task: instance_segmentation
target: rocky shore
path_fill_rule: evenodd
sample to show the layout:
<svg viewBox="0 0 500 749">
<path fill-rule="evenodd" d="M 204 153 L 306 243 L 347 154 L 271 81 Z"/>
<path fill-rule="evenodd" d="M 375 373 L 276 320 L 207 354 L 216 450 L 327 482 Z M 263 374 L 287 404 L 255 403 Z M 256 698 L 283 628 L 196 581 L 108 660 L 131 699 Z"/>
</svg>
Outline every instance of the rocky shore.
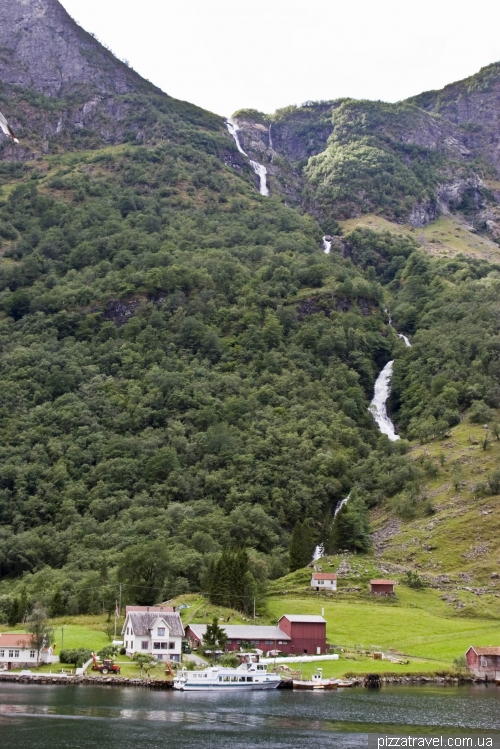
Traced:
<svg viewBox="0 0 500 749">
<path fill-rule="evenodd" d="M 169 680 L 92 676 L 79 676 L 45 673 L 35 674 L 0 673 L 0 682 L 7 682 L 27 684 L 54 685 L 79 685 L 129 687 L 138 687 L 157 690 L 166 690 L 173 689 L 173 682 Z M 432 684 L 451 685 L 477 684 L 494 683 L 485 679 L 464 675 L 459 677 L 451 676 L 428 676 L 422 675 L 400 676 L 396 675 L 386 676 L 380 676 L 376 675 L 379 682 L 386 685 L 393 684 L 416 685 Z M 366 686 L 365 677 L 356 677 L 351 679 L 353 686 Z M 281 688 L 288 689 L 292 688 L 292 680 L 284 679 Z"/>
</svg>

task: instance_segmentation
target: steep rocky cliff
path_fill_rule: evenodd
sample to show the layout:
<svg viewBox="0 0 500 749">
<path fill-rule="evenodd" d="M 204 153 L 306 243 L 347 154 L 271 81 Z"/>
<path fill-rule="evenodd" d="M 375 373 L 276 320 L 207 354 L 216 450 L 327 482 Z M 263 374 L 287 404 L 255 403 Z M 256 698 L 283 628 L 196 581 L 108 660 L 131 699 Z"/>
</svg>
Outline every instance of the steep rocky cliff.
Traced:
<svg viewBox="0 0 500 749">
<path fill-rule="evenodd" d="M 344 219 L 373 211 L 396 221 L 422 226 L 451 210 L 465 210 L 479 217 L 479 223 L 497 235 L 497 199 L 486 179 L 496 176 L 500 161 L 498 145 L 498 113 L 500 109 L 500 67 L 494 64 L 472 78 L 445 88 L 442 92 L 431 92 L 398 104 L 348 100 L 307 104 L 278 111 L 273 115 L 265 115 L 251 110 L 235 113 L 245 147 L 252 157 L 265 163 L 271 176 L 271 187 L 315 214 L 327 225 L 330 218 Z"/>
<path fill-rule="evenodd" d="M 93 88 L 101 94 L 117 93 L 122 94 L 143 91 L 154 90 L 154 87 L 117 59 L 90 35 L 78 26 L 57 0 L 11 0 L 0 5 L 0 79 L 3 84 L 12 84 L 35 90 L 51 97 L 62 97 L 74 92 L 78 87 Z"/>
<path fill-rule="evenodd" d="M 43 154 L 129 142 L 152 144 L 166 140 L 190 142 L 196 137 L 205 141 L 206 150 L 219 156 L 221 160 L 239 167 L 242 163 L 224 127 L 223 119 L 191 104 L 173 99 L 142 78 L 75 23 L 57 0 L 14 0 L 0 4 L 0 108 L 10 120 L 21 141 L 20 147 L 15 147 L 0 134 L 0 160 L 29 160 Z"/>
</svg>

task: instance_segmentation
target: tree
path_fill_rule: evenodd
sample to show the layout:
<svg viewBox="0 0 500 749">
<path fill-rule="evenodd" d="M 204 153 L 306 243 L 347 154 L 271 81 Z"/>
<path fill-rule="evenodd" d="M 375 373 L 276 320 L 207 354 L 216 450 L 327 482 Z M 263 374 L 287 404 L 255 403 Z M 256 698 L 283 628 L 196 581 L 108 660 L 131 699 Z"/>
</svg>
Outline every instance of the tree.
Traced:
<svg viewBox="0 0 500 749">
<path fill-rule="evenodd" d="M 405 583 L 410 588 L 418 590 L 424 588 L 424 583 L 422 579 L 418 573 L 412 570 L 408 570 L 406 574 Z"/>
<path fill-rule="evenodd" d="M 371 545 L 368 510 L 365 503 L 361 496 L 351 496 L 350 500 L 341 508 L 336 517 L 333 524 L 329 546 L 334 551 L 348 550 L 355 552 L 367 552 Z"/>
<path fill-rule="evenodd" d="M 249 570 L 249 561 L 247 552 L 243 548 L 235 551 L 226 551 L 216 560 L 210 563 L 205 580 L 210 601 L 213 605 L 226 606 L 247 613 L 252 613 L 254 604 L 263 590 Z"/>
<path fill-rule="evenodd" d="M 139 653 L 134 653 L 132 659 L 140 668 L 140 675 L 142 676 L 144 672 L 148 677 L 151 670 L 157 666 L 157 661 L 150 655 Z"/>
<path fill-rule="evenodd" d="M 310 528 L 307 523 L 299 521 L 295 524 L 290 545 L 290 571 L 292 572 L 305 566 L 311 562 L 314 548 L 314 542 Z"/>
<path fill-rule="evenodd" d="M 53 638 L 53 629 L 47 623 L 46 613 L 38 604 L 33 610 L 28 620 L 28 631 L 31 635 L 30 640 L 30 647 L 35 650 L 37 655 L 37 664 L 40 659 L 40 654 L 43 648 L 50 646 Z"/>
<path fill-rule="evenodd" d="M 218 624 L 217 618 L 214 617 L 211 624 L 207 625 L 206 631 L 203 637 L 203 643 L 205 647 L 213 649 L 216 648 L 224 650 L 227 642 L 227 636 L 225 632 Z"/>
<path fill-rule="evenodd" d="M 151 605 L 161 597 L 169 562 L 168 554 L 165 542 L 160 540 L 133 545 L 125 553 L 119 568 L 119 578 L 127 587 L 127 596 L 139 605 Z"/>
</svg>

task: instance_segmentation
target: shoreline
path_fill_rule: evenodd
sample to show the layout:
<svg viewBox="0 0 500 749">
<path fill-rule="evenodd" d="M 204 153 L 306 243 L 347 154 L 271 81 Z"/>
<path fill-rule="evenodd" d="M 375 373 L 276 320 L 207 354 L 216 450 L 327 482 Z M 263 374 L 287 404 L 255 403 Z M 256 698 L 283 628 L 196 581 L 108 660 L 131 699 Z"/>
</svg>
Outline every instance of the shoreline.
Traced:
<svg viewBox="0 0 500 749">
<path fill-rule="evenodd" d="M 136 687 L 157 690 L 173 690 L 173 680 L 165 680 L 95 676 L 88 676 L 80 675 L 76 676 L 49 674 L 32 674 L 0 673 L 0 682 L 27 684 L 72 686 L 78 685 L 95 686 Z M 380 676 L 379 680 L 381 685 L 391 685 L 396 684 L 420 686 L 431 684 L 445 686 L 463 686 L 471 684 L 495 685 L 496 681 L 467 675 L 458 677 L 446 676 L 430 676 L 422 674 L 407 676 Z M 364 677 L 351 677 L 353 687 L 364 687 Z M 283 680 L 283 684 L 278 688 L 285 689 L 292 689 L 291 680 Z"/>
</svg>

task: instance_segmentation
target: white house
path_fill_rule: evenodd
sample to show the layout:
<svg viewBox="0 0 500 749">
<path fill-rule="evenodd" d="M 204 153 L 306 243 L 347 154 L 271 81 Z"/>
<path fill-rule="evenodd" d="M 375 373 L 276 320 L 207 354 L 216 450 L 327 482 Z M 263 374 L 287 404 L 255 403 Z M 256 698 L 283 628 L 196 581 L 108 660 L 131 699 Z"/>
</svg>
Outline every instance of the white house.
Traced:
<svg viewBox="0 0 500 749">
<path fill-rule="evenodd" d="M 325 573 L 313 572 L 311 580 L 310 586 L 317 591 L 337 591 L 337 575 L 334 573 Z"/>
<path fill-rule="evenodd" d="M 150 654 L 158 660 L 180 662 L 182 651 L 182 642 L 184 635 L 184 630 L 179 613 L 160 607 L 129 607 L 133 610 L 127 610 L 126 617 L 122 632 L 127 656 L 136 653 Z"/>
<path fill-rule="evenodd" d="M 34 667 L 39 663 L 52 663 L 58 661 L 58 657 L 54 655 L 52 647 L 44 647 L 40 653 L 38 662 L 36 649 L 31 645 L 31 637 L 29 634 L 15 633 L 2 633 L 0 636 L 0 668 L 5 667 L 9 670 L 14 669 Z"/>
</svg>

